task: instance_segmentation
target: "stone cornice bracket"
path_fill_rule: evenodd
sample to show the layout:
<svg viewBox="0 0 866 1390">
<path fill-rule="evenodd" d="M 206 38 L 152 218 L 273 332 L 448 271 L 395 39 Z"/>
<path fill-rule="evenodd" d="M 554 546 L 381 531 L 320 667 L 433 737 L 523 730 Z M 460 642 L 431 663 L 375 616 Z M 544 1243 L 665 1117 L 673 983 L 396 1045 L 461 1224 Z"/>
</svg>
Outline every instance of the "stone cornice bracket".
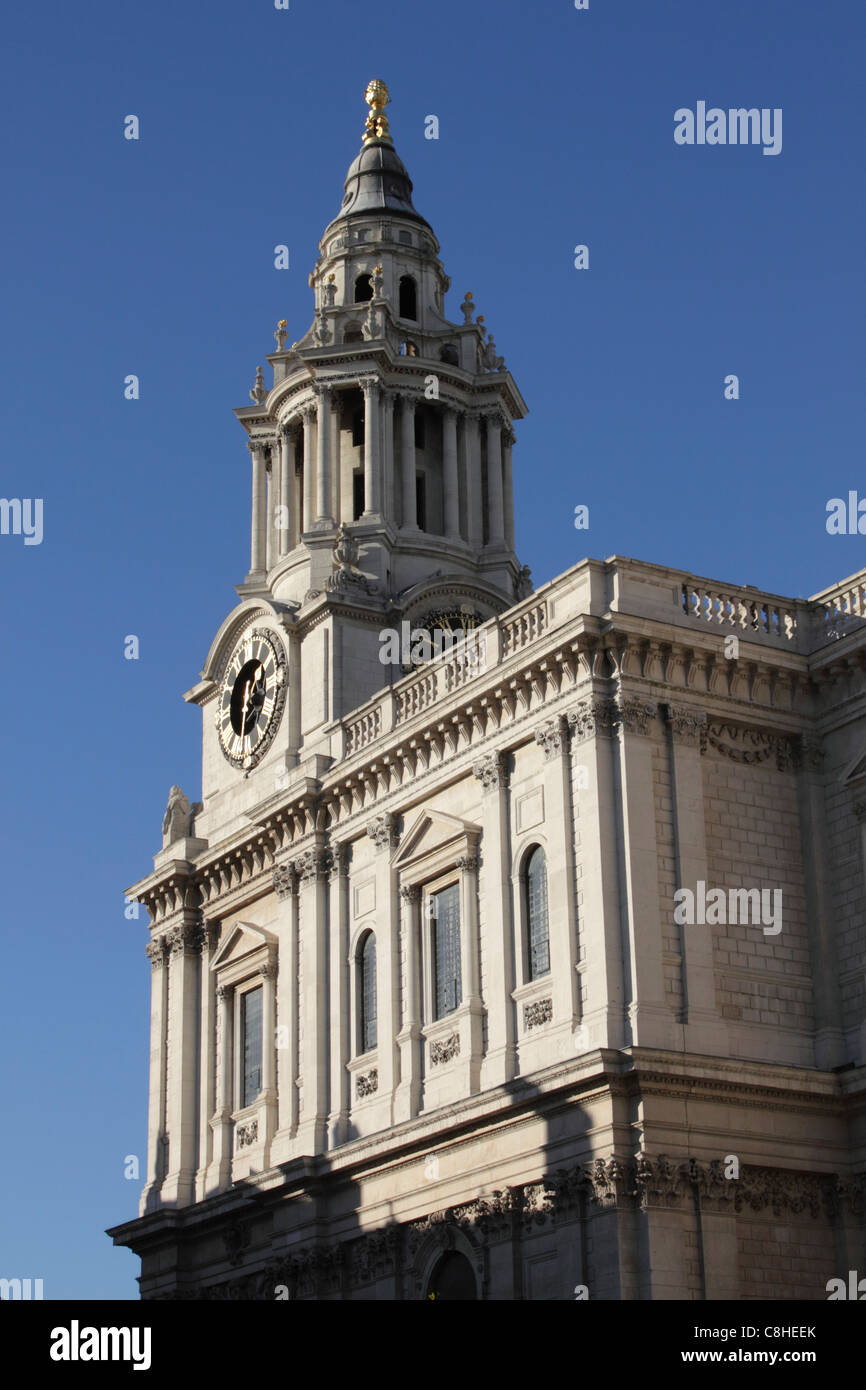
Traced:
<svg viewBox="0 0 866 1390">
<path fill-rule="evenodd" d="M 292 864 L 284 864 L 275 868 L 272 873 L 272 886 L 280 902 L 292 897 L 297 891 L 297 875 Z"/>
<path fill-rule="evenodd" d="M 367 826 L 367 834 L 374 844 L 378 853 L 386 849 L 396 849 L 400 841 L 395 816 L 390 813 L 383 813 L 374 818 Z"/>
<path fill-rule="evenodd" d="M 566 720 L 561 716 L 551 720 L 542 727 L 535 730 L 535 743 L 543 749 L 545 761 L 550 761 L 561 754 L 563 747 L 567 747 L 568 725 Z"/>
<path fill-rule="evenodd" d="M 567 712 L 567 721 L 572 730 L 575 741 L 580 742 L 592 737 L 600 736 L 613 737 L 618 723 L 618 710 L 614 701 L 608 697 L 592 696 L 581 701 Z"/>
<path fill-rule="evenodd" d="M 705 711 L 667 704 L 663 706 L 664 716 L 674 742 L 699 748 L 702 753 L 706 746 L 707 715 Z"/>
<path fill-rule="evenodd" d="M 486 756 L 473 764 L 472 771 L 474 776 L 481 781 L 484 793 L 506 788 L 508 784 L 508 774 L 505 756 L 500 750 Z"/>
<path fill-rule="evenodd" d="M 651 724 L 659 710 L 656 701 L 645 700 L 621 695 L 618 704 L 619 723 L 625 733 L 645 736 L 649 736 Z"/>
</svg>

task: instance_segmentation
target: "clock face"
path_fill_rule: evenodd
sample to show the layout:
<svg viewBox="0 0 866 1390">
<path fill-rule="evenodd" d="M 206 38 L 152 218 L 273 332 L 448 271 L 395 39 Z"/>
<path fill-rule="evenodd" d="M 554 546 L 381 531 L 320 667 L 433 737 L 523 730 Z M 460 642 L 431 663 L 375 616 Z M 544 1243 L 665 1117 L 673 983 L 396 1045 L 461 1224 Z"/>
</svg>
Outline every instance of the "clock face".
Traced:
<svg viewBox="0 0 866 1390">
<path fill-rule="evenodd" d="M 275 635 L 261 630 L 253 630 L 245 635 L 232 654 L 223 681 L 215 721 L 223 754 L 232 765 L 248 770 L 260 761 L 276 733 L 285 700 L 287 671 L 285 652 Z"/>
</svg>

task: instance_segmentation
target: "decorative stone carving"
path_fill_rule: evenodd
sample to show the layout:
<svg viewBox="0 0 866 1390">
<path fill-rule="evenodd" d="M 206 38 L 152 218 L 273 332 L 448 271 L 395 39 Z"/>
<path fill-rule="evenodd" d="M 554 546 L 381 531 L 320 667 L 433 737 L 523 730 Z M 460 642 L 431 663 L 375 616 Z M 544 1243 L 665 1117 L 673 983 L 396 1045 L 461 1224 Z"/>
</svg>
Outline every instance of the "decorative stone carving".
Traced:
<svg viewBox="0 0 866 1390">
<path fill-rule="evenodd" d="M 279 900 L 284 901 L 291 897 L 296 891 L 297 885 L 297 877 L 293 866 L 289 864 L 283 864 L 274 869 L 272 875 L 272 884 Z"/>
<path fill-rule="evenodd" d="M 651 722 L 657 713 L 657 702 L 627 697 L 622 697 L 618 703 L 619 722 L 626 733 L 644 736 L 649 736 Z"/>
<path fill-rule="evenodd" d="M 524 1027 L 527 1031 L 545 1024 L 551 1020 L 553 1015 L 553 1007 L 552 998 L 548 998 L 524 1005 L 523 1015 Z"/>
<path fill-rule="evenodd" d="M 673 740 L 679 743 L 703 749 L 706 740 L 707 716 L 703 711 L 669 705 L 666 708 L 666 716 Z"/>
<path fill-rule="evenodd" d="M 332 562 L 334 570 L 327 580 L 327 590 L 354 589 L 367 593 L 372 593 L 374 588 L 369 579 L 357 568 L 360 555 L 360 545 L 342 523 L 338 530 L 333 552 Z"/>
<path fill-rule="evenodd" d="M 413 885 L 401 887 L 400 892 L 401 896 L 407 904 L 414 904 L 420 902 L 421 892 L 420 887 Z"/>
<path fill-rule="evenodd" d="M 236 1138 L 238 1149 L 251 1146 L 258 1140 L 258 1120 L 254 1119 L 246 1123 L 238 1126 L 236 1132 Z"/>
<path fill-rule="evenodd" d="M 445 1039 L 431 1042 L 429 1049 L 431 1066 L 444 1065 L 460 1054 L 460 1043 L 459 1034 L 455 1033 Z"/>
<path fill-rule="evenodd" d="M 550 761 L 561 754 L 563 744 L 563 736 L 565 729 L 560 718 L 549 722 L 541 728 L 535 730 L 535 743 L 542 748 L 544 752 L 545 761 Z"/>
<path fill-rule="evenodd" d="M 475 311 L 476 307 L 473 300 L 473 295 L 471 291 L 467 291 L 463 301 L 460 306 L 460 308 L 464 316 L 464 325 L 473 323 L 472 316 Z"/>
<path fill-rule="evenodd" d="M 778 735 L 757 729 L 714 722 L 707 725 L 706 741 L 719 753 L 735 762 L 752 765 L 765 762 L 774 757 L 779 770 L 788 770 L 794 766 L 794 751 L 791 738 L 786 735 Z"/>
<path fill-rule="evenodd" d="M 500 752 L 493 752 L 474 764 L 472 770 L 475 777 L 479 779 L 485 792 L 507 787 L 507 769 L 504 755 Z"/>
<path fill-rule="evenodd" d="M 530 567 L 527 565 L 523 565 L 520 570 L 517 578 L 515 582 L 515 597 L 518 602 L 527 598 L 534 592 L 534 586 L 532 580 Z"/>
<path fill-rule="evenodd" d="M 604 697 L 592 696 L 579 702 L 576 707 L 568 711 L 567 720 L 573 730 L 575 741 L 581 741 L 598 736 L 612 737 L 618 723 L 618 710 L 613 700 Z"/>
<path fill-rule="evenodd" d="M 479 860 L 477 856 L 473 855 L 463 855 L 456 859 L 455 864 L 458 870 L 473 873 L 477 872 L 479 865 Z"/>
<path fill-rule="evenodd" d="M 332 855 L 330 851 L 322 848 L 310 848 L 294 861 L 294 868 L 297 875 L 303 884 L 309 884 L 320 878 L 326 877 L 331 867 L 332 861 Z"/>
<path fill-rule="evenodd" d="M 256 369 L 254 385 L 249 394 L 251 400 L 258 404 L 262 403 L 265 399 L 268 393 L 264 381 L 262 368 L 259 364 Z"/>
<path fill-rule="evenodd" d="M 399 837 L 395 817 L 389 812 L 376 817 L 367 827 L 367 833 L 378 851 L 390 848 L 396 848 L 399 842 Z"/>
<path fill-rule="evenodd" d="M 176 955 L 195 955 L 201 953 L 204 939 L 204 932 L 201 926 L 190 924 L 181 924 L 171 928 L 165 933 L 164 940 L 167 954 Z"/>
<path fill-rule="evenodd" d="M 356 1092 L 359 1099 L 375 1094 L 378 1089 L 378 1068 L 373 1068 L 367 1073 L 358 1075 L 356 1083 Z"/>
<path fill-rule="evenodd" d="M 797 741 L 797 762 L 800 767 L 810 771 L 820 772 L 823 768 L 825 753 L 822 739 L 811 733 L 805 733 L 800 735 Z"/>
<path fill-rule="evenodd" d="M 287 320 L 283 319 L 278 322 L 274 336 L 277 346 L 277 352 L 283 352 L 285 347 L 285 343 L 287 339 Z"/>
<path fill-rule="evenodd" d="M 152 970 L 155 971 L 161 968 L 165 962 L 166 954 L 165 940 L 161 936 L 151 940 L 146 947 L 146 953 L 151 963 Z"/>
<path fill-rule="evenodd" d="M 171 787 L 162 825 L 163 849 L 176 841 L 193 836 L 194 816 L 202 810 L 202 803 L 191 804 L 179 786 Z"/>
<path fill-rule="evenodd" d="M 224 1233 L 224 1242 L 226 1254 L 231 1265 L 236 1266 L 242 1262 L 244 1252 L 250 1244 L 249 1228 L 235 1219 L 231 1223 Z"/>
</svg>

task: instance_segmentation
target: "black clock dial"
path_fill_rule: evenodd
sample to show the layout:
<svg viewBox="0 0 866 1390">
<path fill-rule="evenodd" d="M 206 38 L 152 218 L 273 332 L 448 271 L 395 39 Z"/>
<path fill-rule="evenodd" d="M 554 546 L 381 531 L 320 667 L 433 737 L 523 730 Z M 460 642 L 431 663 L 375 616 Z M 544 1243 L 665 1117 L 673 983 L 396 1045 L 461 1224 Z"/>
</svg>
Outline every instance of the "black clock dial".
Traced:
<svg viewBox="0 0 866 1390">
<path fill-rule="evenodd" d="M 272 740 L 281 715 L 285 696 L 286 668 L 285 655 L 281 645 L 273 634 L 257 630 L 251 632 L 238 644 L 230 659 L 222 684 L 216 721 L 222 752 L 233 765 L 248 769 L 260 760 Z"/>
</svg>

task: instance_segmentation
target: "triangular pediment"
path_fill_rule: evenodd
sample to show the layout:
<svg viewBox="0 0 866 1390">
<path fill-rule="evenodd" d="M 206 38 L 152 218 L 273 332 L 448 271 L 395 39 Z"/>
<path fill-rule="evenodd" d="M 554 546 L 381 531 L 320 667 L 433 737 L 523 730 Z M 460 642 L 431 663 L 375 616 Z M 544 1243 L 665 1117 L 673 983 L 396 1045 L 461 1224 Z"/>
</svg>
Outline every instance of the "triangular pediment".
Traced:
<svg viewBox="0 0 866 1390">
<path fill-rule="evenodd" d="M 442 849 L 452 843 L 476 840 L 480 833 L 480 827 L 455 816 L 428 807 L 419 814 L 406 830 L 399 849 L 393 860 L 394 867 L 399 868 Z"/>
<path fill-rule="evenodd" d="M 843 774 L 842 779 L 842 783 L 847 786 L 853 785 L 862 781 L 866 782 L 866 750 L 861 750 L 850 764 Z"/>
<path fill-rule="evenodd" d="M 221 942 L 210 968 L 215 970 L 267 946 L 277 946 L 277 940 L 272 933 L 251 924 L 240 922 L 233 925 L 225 939 Z"/>
</svg>

